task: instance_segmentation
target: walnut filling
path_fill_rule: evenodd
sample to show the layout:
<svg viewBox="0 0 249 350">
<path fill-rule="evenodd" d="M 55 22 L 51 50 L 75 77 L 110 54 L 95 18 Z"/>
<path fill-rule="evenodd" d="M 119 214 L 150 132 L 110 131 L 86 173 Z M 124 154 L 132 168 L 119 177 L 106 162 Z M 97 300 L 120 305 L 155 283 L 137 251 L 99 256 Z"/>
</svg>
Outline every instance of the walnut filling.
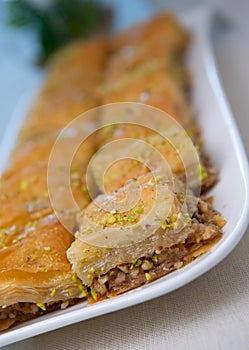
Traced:
<svg viewBox="0 0 249 350">
<path fill-rule="evenodd" d="M 222 237 L 221 228 L 225 225 L 225 221 L 221 215 L 212 209 L 212 198 L 207 199 L 202 197 L 199 202 L 198 207 L 189 225 L 192 229 L 192 233 L 183 241 L 179 243 L 166 248 L 164 247 L 159 247 L 155 250 L 153 255 L 145 256 L 141 257 L 133 263 L 124 263 L 112 269 L 106 274 L 94 278 L 91 287 L 91 291 L 92 301 L 114 296 L 155 280 L 167 274 L 172 271 L 177 270 L 196 259 L 200 255 L 212 249 Z"/>
<path fill-rule="evenodd" d="M 81 299 L 71 299 L 66 301 L 61 301 L 53 303 L 44 304 L 40 303 L 36 304 L 32 303 L 26 303 L 20 302 L 12 305 L 0 307 L 0 330 L 6 329 L 11 324 L 15 324 L 26 321 L 56 310 L 63 309 L 69 306 L 75 305 Z M 11 322 L 6 322 L 7 319 Z"/>
<path fill-rule="evenodd" d="M 185 244 L 179 244 L 160 252 L 157 250 L 151 258 L 145 257 L 139 259 L 133 264 L 122 264 L 111 270 L 107 274 L 94 278 L 91 289 L 92 299 L 95 301 L 104 297 L 111 297 L 153 281 L 173 271 L 181 268 L 195 259 L 200 255 L 211 249 L 218 242 L 221 237 L 221 233 L 217 232 L 211 238 L 201 242 L 189 243 L 187 239 Z"/>
</svg>

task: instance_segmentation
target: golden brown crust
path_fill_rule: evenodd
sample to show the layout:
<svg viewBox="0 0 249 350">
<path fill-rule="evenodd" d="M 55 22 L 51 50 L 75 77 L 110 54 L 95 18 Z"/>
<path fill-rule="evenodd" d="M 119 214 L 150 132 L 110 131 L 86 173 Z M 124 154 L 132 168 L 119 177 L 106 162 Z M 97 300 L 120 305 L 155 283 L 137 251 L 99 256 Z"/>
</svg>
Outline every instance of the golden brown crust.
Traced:
<svg viewBox="0 0 249 350">
<path fill-rule="evenodd" d="M 45 133 L 59 130 L 80 114 L 100 104 L 97 86 L 100 82 L 105 64 L 107 52 L 107 40 L 104 38 L 96 38 L 87 41 L 79 40 L 71 44 L 57 53 L 51 61 L 48 71 L 48 77 L 40 93 L 36 102 L 30 112 L 27 121 L 21 131 L 19 138 L 19 142 L 24 142 Z"/>
<path fill-rule="evenodd" d="M 78 281 L 74 280 L 70 265 L 66 256 L 66 251 L 70 246 L 73 240 L 73 236 L 63 228 L 54 215 L 50 215 L 26 227 L 21 234 L 11 236 L 12 241 L 6 242 L 6 247 L 0 250 L 0 268 L 1 272 L 0 281 L 0 305 L 10 305 L 19 302 L 45 303 L 60 300 L 67 300 L 70 296 L 78 296 L 82 293 L 78 285 Z"/>
<path fill-rule="evenodd" d="M 129 43 L 129 45 L 140 45 L 142 42 L 147 41 L 149 46 L 155 39 L 158 41 L 160 37 L 167 45 L 167 50 L 171 50 L 173 53 L 177 53 L 181 52 L 185 49 L 188 42 L 188 33 L 179 26 L 178 22 L 175 17 L 171 14 L 167 13 L 163 13 L 156 16 L 148 21 L 143 22 L 133 26 L 126 30 L 116 35 L 114 39 L 111 44 L 114 51 L 118 50 Z"/>
</svg>

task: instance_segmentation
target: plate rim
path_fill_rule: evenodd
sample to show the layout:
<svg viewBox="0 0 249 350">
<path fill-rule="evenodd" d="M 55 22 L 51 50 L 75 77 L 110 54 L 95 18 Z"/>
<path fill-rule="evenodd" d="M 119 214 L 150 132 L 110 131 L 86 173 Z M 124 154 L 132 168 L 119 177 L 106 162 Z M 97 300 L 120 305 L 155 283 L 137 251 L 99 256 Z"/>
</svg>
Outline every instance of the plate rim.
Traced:
<svg viewBox="0 0 249 350">
<path fill-rule="evenodd" d="M 239 242 L 244 234 L 248 225 L 249 219 L 249 172 L 248 161 L 238 127 L 227 100 L 222 86 L 216 66 L 215 57 L 212 48 L 210 33 L 210 24 L 212 19 L 213 13 L 212 9 L 203 5 L 188 10 L 183 13 L 179 13 L 179 18 L 187 18 L 194 13 L 193 17 L 202 22 L 198 29 L 198 37 L 203 41 L 203 45 L 208 62 L 208 79 L 211 86 L 216 94 L 216 98 L 223 113 L 222 118 L 228 129 L 235 151 L 243 180 L 243 184 L 245 189 L 245 201 L 242 213 L 235 228 L 230 236 L 226 237 L 226 240 L 216 246 L 214 250 L 206 254 L 203 259 L 199 258 L 194 262 L 184 267 L 184 273 L 177 275 L 177 271 L 172 273 L 175 274 L 174 279 L 162 280 L 160 279 L 154 282 L 157 286 L 151 294 L 151 284 L 141 287 L 109 300 L 102 301 L 92 305 L 79 309 L 75 310 L 75 306 L 67 309 L 67 313 L 49 314 L 39 319 L 35 319 L 0 334 L 0 346 L 4 346 L 50 331 L 98 316 L 101 316 L 111 312 L 124 309 L 169 293 L 191 282 L 211 269 L 227 257 Z M 8 134 L 12 123 L 10 123 L 5 134 Z"/>
</svg>

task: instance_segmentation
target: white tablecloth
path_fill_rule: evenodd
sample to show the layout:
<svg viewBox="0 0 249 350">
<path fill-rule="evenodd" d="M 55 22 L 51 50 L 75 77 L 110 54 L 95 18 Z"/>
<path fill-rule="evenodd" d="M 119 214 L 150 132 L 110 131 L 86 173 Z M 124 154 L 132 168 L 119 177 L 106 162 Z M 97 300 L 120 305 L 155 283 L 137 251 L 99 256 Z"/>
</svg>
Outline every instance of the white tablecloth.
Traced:
<svg viewBox="0 0 249 350">
<path fill-rule="evenodd" d="M 183 349 L 200 350 L 209 349 L 244 350 L 249 349 L 249 261 L 248 257 L 249 237 L 248 231 L 243 239 L 232 253 L 220 264 L 202 277 L 186 286 L 170 294 L 128 309 L 83 322 L 12 345 L 5 348 L 11 350 L 35 350 L 54 349 L 62 350 L 87 349 L 95 350 L 140 349 Z M 249 12 L 249 1 L 243 1 L 221 0 L 217 2 L 213 0 L 214 4 L 234 22 L 234 26 L 218 34 L 215 41 L 218 64 L 227 95 L 243 135 L 247 150 L 249 150 L 249 140 L 248 136 L 249 126 L 249 70 L 248 66 L 249 48 L 248 42 L 249 32 L 249 26 L 247 22 L 247 16 Z M 1 107 L 5 114 L 1 116 L 1 133 L 15 102 L 21 92 L 23 84 L 28 84 L 22 76 L 23 72 L 19 72 L 17 86 L 14 92 L 0 85 L 1 97 Z M 5 75 L 7 86 L 12 84 Z"/>
</svg>

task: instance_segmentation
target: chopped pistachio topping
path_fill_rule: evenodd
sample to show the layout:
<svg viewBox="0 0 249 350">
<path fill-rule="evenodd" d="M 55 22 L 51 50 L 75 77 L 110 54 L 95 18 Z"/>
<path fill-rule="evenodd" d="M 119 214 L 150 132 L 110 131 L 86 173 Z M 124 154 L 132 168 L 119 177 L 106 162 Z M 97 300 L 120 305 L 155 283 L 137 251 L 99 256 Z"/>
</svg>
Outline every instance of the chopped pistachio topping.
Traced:
<svg viewBox="0 0 249 350">
<path fill-rule="evenodd" d="M 95 301 L 96 301 L 98 297 L 96 292 L 92 287 L 91 290 L 91 295 Z"/>
<path fill-rule="evenodd" d="M 151 274 L 147 273 L 145 273 L 146 280 L 149 281 L 151 278 L 152 277 Z"/>
<path fill-rule="evenodd" d="M 75 170 L 77 171 L 73 171 L 71 174 L 71 178 L 74 180 L 76 180 L 80 179 L 81 176 L 80 175 L 79 171 Z"/>
<path fill-rule="evenodd" d="M 175 221 L 173 221 L 169 218 L 165 218 L 167 219 L 161 224 L 161 227 L 164 231 L 167 228 L 176 229 L 178 225 L 177 221 L 178 217 L 179 216 L 176 216 Z"/>
<path fill-rule="evenodd" d="M 180 203 L 183 204 L 185 200 L 185 194 L 186 193 L 182 192 L 177 195 L 177 196 Z"/>
<path fill-rule="evenodd" d="M 168 224 L 167 226 L 166 221 L 165 221 L 161 224 L 161 227 L 164 231 L 168 226 Z"/>
<path fill-rule="evenodd" d="M 70 287 L 67 291 L 69 297 L 72 298 L 74 294 L 74 290 L 71 288 Z"/>
<path fill-rule="evenodd" d="M 178 227 L 178 223 L 177 222 L 173 222 L 172 225 L 172 229 L 176 229 Z"/>
<path fill-rule="evenodd" d="M 127 218 L 128 222 L 134 222 L 137 220 L 132 216 L 130 216 Z"/>
<path fill-rule="evenodd" d="M 138 259 L 133 265 L 136 267 L 138 267 L 142 264 L 142 260 Z"/>
<path fill-rule="evenodd" d="M 36 305 L 41 309 L 44 311 L 46 311 L 46 307 L 44 303 L 38 302 Z"/>
<path fill-rule="evenodd" d="M 78 282 L 79 280 L 76 274 L 73 274 L 72 278 L 71 278 L 73 282 Z"/>
<path fill-rule="evenodd" d="M 18 243 L 19 242 L 22 241 L 25 237 L 27 235 L 23 234 L 20 234 L 17 238 Z"/>
<path fill-rule="evenodd" d="M 6 229 L 0 229 L 0 236 L 2 236 L 6 235 Z"/>
<path fill-rule="evenodd" d="M 117 222 L 117 218 L 112 214 L 108 214 L 107 221 L 108 224 L 113 224 Z"/>
<path fill-rule="evenodd" d="M 81 191 L 84 193 L 88 193 L 88 190 L 86 185 L 82 185 L 84 186 L 81 186 Z"/>
<path fill-rule="evenodd" d="M 30 256 L 30 260 L 33 261 L 37 258 L 36 257 L 35 254 L 31 254 Z"/>
<path fill-rule="evenodd" d="M 94 274 L 95 272 L 95 270 L 92 266 L 89 271 L 90 274 Z"/>
<path fill-rule="evenodd" d="M 28 182 L 26 181 L 22 181 L 20 184 L 20 191 L 26 191 L 28 187 Z"/>
<path fill-rule="evenodd" d="M 55 296 L 57 292 L 56 289 L 52 289 L 50 293 L 50 296 L 53 297 Z"/>
<path fill-rule="evenodd" d="M 207 172 L 205 168 L 201 163 L 199 167 L 200 178 L 203 182 L 205 180 L 209 177 L 208 176 Z"/>
<path fill-rule="evenodd" d="M 155 253 L 152 257 L 152 261 L 156 263 L 158 262 L 158 257 Z"/>
<path fill-rule="evenodd" d="M 80 180 L 73 180 L 72 185 L 75 189 L 76 188 L 80 187 Z"/>
<path fill-rule="evenodd" d="M 155 182 L 158 183 L 162 178 L 160 175 L 155 177 Z"/>
<path fill-rule="evenodd" d="M 135 211 L 136 214 L 142 214 L 144 210 L 144 206 L 140 206 L 142 207 L 137 208 Z"/>
<path fill-rule="evenodd" d="M 79 298 L 83 298 L 87 296 L 88 296 L 88 292 L 86 287 L 81 285 L 78 286 L 81 292 L 81 294 L 77 297 Z"/>
<path fill-rule="evenodd" d="M 27 259 L 27 262 L 31 262 L 35 260 L 36 258 L 35 254 L 31 254 L 27 257 L 26 261 Z"/>
<path fill-rule="evenodd" d="M 36 228 L 38 224 L 38 222 L 36 221 L 29 221 L 25 226 L 25 228 L 29 229 L 30 228 Z"/>
</svg>

